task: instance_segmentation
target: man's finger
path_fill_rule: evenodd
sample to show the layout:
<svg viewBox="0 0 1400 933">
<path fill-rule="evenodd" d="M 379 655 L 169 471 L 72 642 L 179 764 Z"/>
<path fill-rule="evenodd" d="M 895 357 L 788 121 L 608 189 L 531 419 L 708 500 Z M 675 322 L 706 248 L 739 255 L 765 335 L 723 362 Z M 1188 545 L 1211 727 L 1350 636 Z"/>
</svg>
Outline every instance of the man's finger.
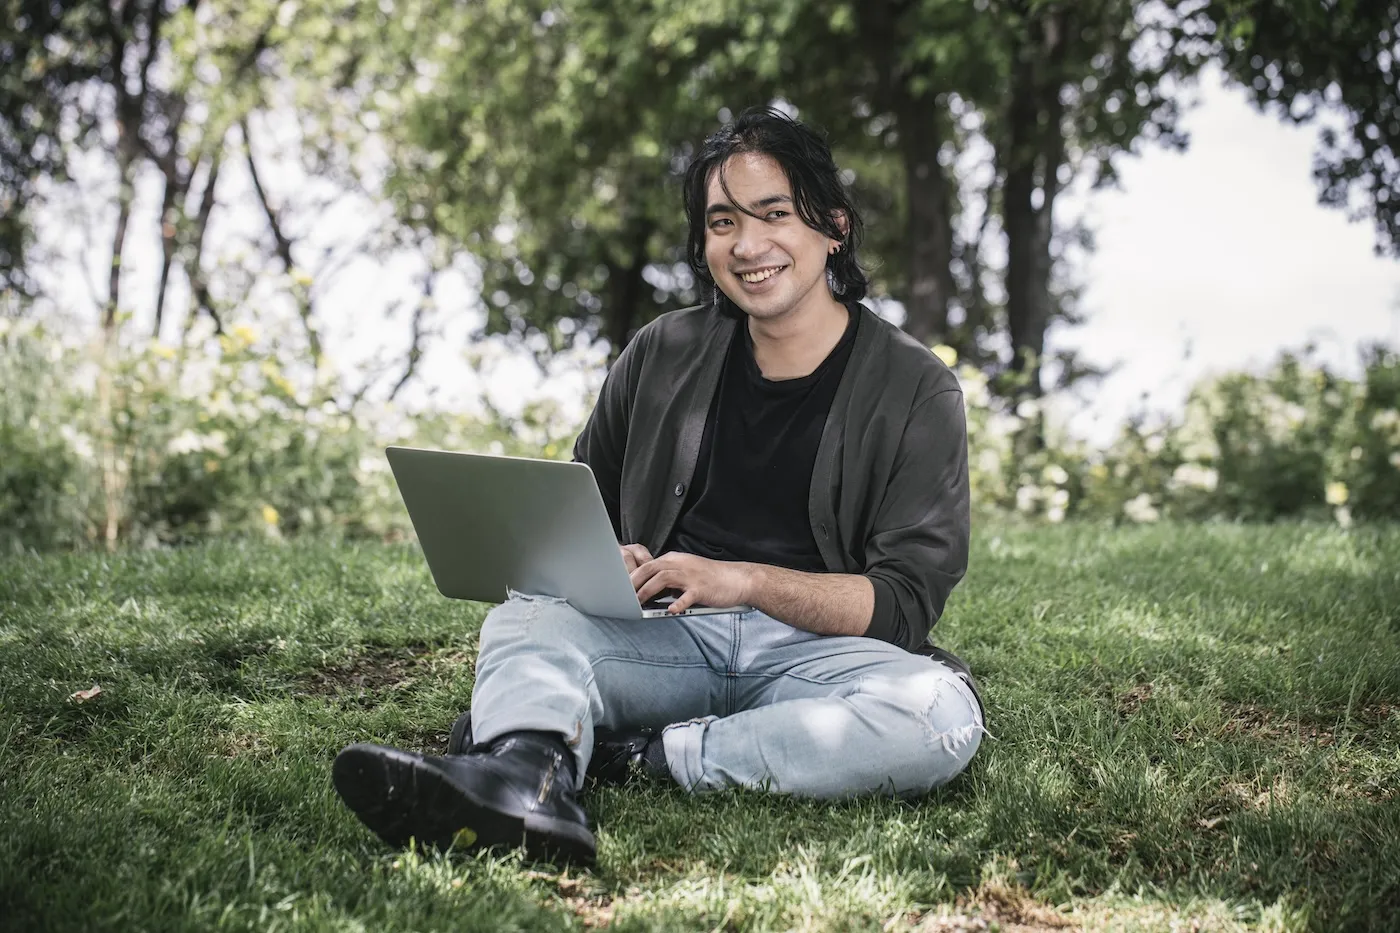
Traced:
<svg viewBox="0 0 1400 933">
<path fill-rule="evenodd" d="M 684 593 L 667 607 L 668 613 L 676 614 L 684 611 L 694 605 L 697 599 L 697 592 L 693 589 L 687 589 Z"/>
<path fill-rule="evenodd" d="M 653 574 L 646 584 L 638 589 L 637 594 L 640 602 L 645 603 L 663 591 L 669 588 L 681 589 L 683 585 L 677 585 L 676 574 L 663 569 Z M 648 564 L 643 570 L 652 565 Z"/>
<path fill-rule="evenodd" d="M 644 546 L 636 544 L 620 545 L 625 565 L 629 573 L 642 564 L 652 559 L 650 553 Z"/>
<path fill-rule="evenodd" d="M 634 569 L 628 574 L 635 591 L 640 592 L 643 585 L 651 578 L 665 570 L 665 566 L 660 564 L 653 560 L 645 562 Z"/>
</svg>

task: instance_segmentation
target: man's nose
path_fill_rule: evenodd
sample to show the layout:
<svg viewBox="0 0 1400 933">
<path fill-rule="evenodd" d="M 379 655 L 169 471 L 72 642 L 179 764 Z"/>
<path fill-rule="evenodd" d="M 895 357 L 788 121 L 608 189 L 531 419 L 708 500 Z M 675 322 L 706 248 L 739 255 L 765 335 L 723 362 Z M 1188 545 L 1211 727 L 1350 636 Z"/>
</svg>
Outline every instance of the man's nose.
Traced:
<svg viewBox="0 0 1400 933">
<path fill-rule="evenodd" d="M 739 234 L 735 239 L 733 247 L 733 253 L 736 258 L 745 259 L 759 255 L 763 249 L 762 238 L 756 235 L 751 226 L 741 230 Z"/>
</svg>

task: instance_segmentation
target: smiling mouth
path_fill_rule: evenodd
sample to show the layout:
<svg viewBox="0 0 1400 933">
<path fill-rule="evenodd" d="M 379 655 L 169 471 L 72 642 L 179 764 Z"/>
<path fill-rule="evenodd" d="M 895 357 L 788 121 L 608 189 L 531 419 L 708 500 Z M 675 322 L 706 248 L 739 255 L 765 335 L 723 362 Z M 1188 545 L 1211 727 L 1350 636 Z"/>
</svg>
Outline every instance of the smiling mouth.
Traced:
<svg viewBox="0 0 1400 933">
<path fill-rule="evenodd" d="M 739 274 L 739 278 L 743 281 L 749 284 L 756 284 L 765 280 L 782 271 L 787 268 L 786 264 L 755 271 Z"/>
</svg>

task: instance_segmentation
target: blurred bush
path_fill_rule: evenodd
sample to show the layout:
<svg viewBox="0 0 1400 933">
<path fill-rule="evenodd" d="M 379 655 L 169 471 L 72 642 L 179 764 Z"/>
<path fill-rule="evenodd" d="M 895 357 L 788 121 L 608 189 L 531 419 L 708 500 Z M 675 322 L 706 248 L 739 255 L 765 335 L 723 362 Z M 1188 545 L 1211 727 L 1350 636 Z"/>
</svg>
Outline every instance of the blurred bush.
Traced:
<svg viewBox="0 0 1400 933">
<path fill-rule="evenodd" d="M 274 352 L 259 346 L 255 332 L 245 325 L 183 351 L 153 343 L 135 348 L 67 344 L 37 326 L 0 322 L 0 552 L 120 544 L 152 546 L 220 535 L 286 536 L 305 532 L 356 537 L 399 538 L 412 530 L 382 453 L 385 445 L 400 444 L 516 454 L 567 456 L 570 425 L 558 426 L 556 414 L 537 404 L 516 420 L 433 413 L 409 418 L 393 407 L 358 402 L 342 407 L 334 401 L 338 389 L 323 372 L 303 386 L 294 385 Z"/>
<path fill-rule="evenodd" d="M 412 531 L 382 451 L 389 443 L 567 459 L 578 425 L 562 422 L 558 411 L 536 404 L 515 420 L 490 410 L 484 419 L 439 412 L 409 415 L 391 406 L 361 402 L 337 404 L 338 388 L 325 372 L 294 385 L 277 356 L 246 325 L 179 350 L 152 343 L 133 348 L 67 344 L 38 326 L 0 322 L 0 551 L 127 545 L 151 546 L 219 535 L 282 536 L 305 533 L 397 539 Z M 1341 522 L 1400 518 L 1400 356 L 1382 348 L 1367 350 L 1362 380 L 1345 380 L 1303 357 L 1286 355 L 1264 374 L 1233 373 L 1197 385 L 1180 417 L 1154 426 L 1131 421 L 1108 448 L 1095 448 L 1045 430 L 1042 401 L 1010 401 L 993 394 L 983 373 L 958 362 L 949 347 L 934 350 L 958 370 L 967 403 L 971 491 L 979 511 L 1052 522 L 1075 518 L 1113 521 L 1312 518 Z"/>
<path fill-rule="evenodd" d="M 1323 519 L 1349 525 L 1355 520 L 1400 519 L 1400 355 L 1381 346 L 1364 350 L 1362 380 L 1348 380 L 1301 356 L 1286 353 L 1264 373 L 1232 373 L 1204 381 L 1194 388 L 1181 415 L 1149 428 L 1141 419 L 1131 421 L 1108 448 L 1095 448 L 1042 430 L 1041 402 L 1024 400 L 1016 407 L 990 395 L 983 374 L 965 365 L 958 370 L 967 403 L 973 500 L 981 507 L 1057 522 L 1072 517 L 1139 523 L 1163 519 L 1226 520 Z M 936 348 L 946 361 L 951 351 Z"/>
</svg>

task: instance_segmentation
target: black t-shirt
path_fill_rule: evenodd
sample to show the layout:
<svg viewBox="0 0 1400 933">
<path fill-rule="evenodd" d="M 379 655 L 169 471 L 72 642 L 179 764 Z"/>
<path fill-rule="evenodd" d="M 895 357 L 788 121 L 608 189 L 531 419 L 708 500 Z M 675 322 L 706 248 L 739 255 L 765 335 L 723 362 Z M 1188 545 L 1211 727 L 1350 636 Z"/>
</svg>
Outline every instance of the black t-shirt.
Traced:
<svg viewBox="0 0 1400 933">
<path fill-rule="evenodd" d="M 819 572 L 826 570 L 811 528 L 808 510 L 810 486 L 816 454 L 830 408 L 853 347 L 860 317 L 858 308 L 849 310 L 848 326 L 835 348 L 810 375 L 774 382 L 763 377 L 754 357 L 752 339 L 745 321 L 735 328 L 719 384 L 709 410 L 691 488 L 666 550 L 685 552 L 713 559 L 758 562 L 800 571 Z"/>
</svg>

